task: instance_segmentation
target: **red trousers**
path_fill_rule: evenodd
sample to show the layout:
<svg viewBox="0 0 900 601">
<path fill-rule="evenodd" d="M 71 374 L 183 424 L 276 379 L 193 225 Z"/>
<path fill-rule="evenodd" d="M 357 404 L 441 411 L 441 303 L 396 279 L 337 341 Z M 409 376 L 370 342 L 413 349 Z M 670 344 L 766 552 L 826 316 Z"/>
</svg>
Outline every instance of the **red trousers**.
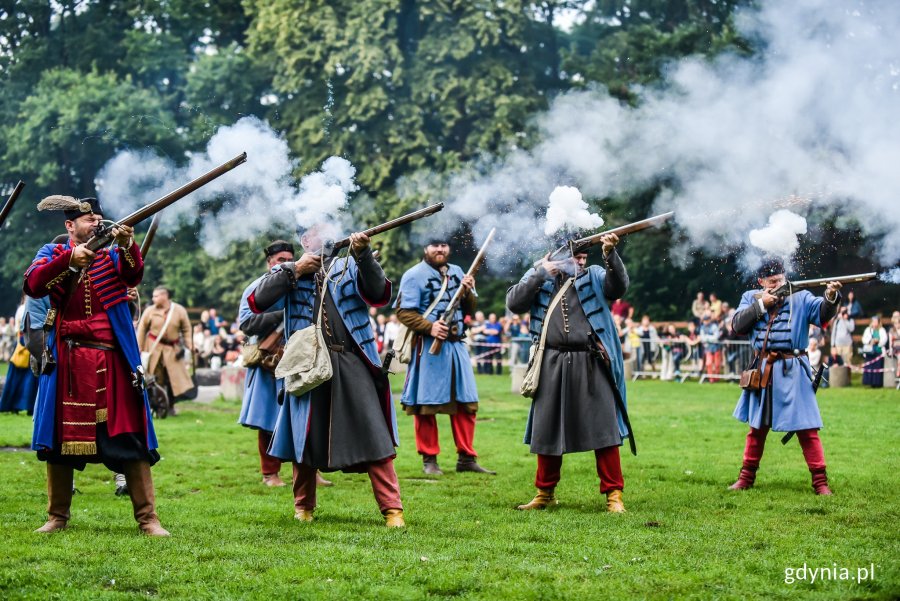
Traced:
<svg viewBox="0 0 900 601">
<path fill-rule="evenodd" d="M 260 457 L 261 471 L 262 475 L 267 475 L 278 474 L 282 464 L 281 460 L 270 455 L 267 452 L 273 433 L 262 430 L 258 430 L 258 449 Z"/>
<path fill-rule="evenodd" d="M 402 509 L 398 479 L 393 464 L 393 458 L 389 458 L 369 464 L 367 470 L 377 504 L 382 513 L 388 509 Z M 316 469 L 305 465 L 293 462 L 293 489 L 295 510 L 313 510 L 316 506 Z"/>
<path fill-rule="evenodd" d="M 709 351 L 705 353 L 706 372 L 709 376 L 709 382 L 718 382 L 718 377 L 712 377 L 720 375 L 722 358 L 722 350 L 717 351 Z"/>
<path fill-rule="evenodd" d="M 615 446 L 595 450 L 596 468 L 600 481 L 600 492 L 605 494 L 613 490 L 624 490 L 624 483 L 620 460 L 619 447 Z M 535 487 L 544 489 L 553 488 L 560 482 L 563 456 L 549 455 L 538 454 L 538 464 L 535 481 Z"/>
<path fill-rule="evenodd" d="M 804 457 L 810 470 L 812 471 L 825 469 L 826 465 L 823 448 L 816 429 L 807 429 L 796 432 Z M 751 427 L 750 431 L 747 436 L 743 461 L 744 467 L 757 469 L 763 454 L 768 428 L 757 429 Z"/>
<path fill-rule="evenodd" d="M 449 416 L 454 440 L 458 453 L 473 456 L 477 456 L 473 446 L 476 418 L 476 414 L 460 410 Z M 416 445 L 418 453 L 422 455 L 437 456 L 440 452 L 436 415 L 415 415 L 414 420 Z"/>
</svg>

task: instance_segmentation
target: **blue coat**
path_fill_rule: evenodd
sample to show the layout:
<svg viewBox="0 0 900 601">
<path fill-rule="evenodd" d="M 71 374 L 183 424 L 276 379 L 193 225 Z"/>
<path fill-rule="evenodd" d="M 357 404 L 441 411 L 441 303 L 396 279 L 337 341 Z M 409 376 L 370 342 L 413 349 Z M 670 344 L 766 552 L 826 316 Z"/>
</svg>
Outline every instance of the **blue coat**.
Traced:
<svg viewBox="0 0 900 601">
<path fill-rule="evenodd" d="M 38 393 L 34 416 L 34 429 L 31 448 L 36 451 L 41 450 L 51 451 L 55 447 L 56 401 L 57 371 L 55 368 L 51 374 L 39 376 Z M 139 349 L 130 311 L 128 307 L 127 298 L 124 294 L 108 302 L 114 303 L 106 306 L 106 310 L 121 353 L 133 374 L 143 373 Z M 156 449 L 158 445 L 153 424 L 151 410 L 146 391 L 142 391 L 147 428 L 147 441 L 148 450 Z M 58 245 L 48 244 L 40 249 L 34 260 L 46 259 L 50 261 L 53 257 L 53 249 Z M 48 345 L 54 358 L 58 360 L 55 330 L 48 337 Z M 117 252 L 111 252 L 110 256 L 117 269 L 119 258 Z M 105 282 L 91 282 L 98 287 Z M 63 245 L 68 250 L 70 242 Z"/>
<path fill-rule="evenodd" d="M 328 289 L 345 325 L 367 360 L 372 371 L 381 369 L 381 363 L 368 313 L 368 306 L 383 306 L 389 302 L 392 288 L 388 280 L 383 299 L 365 299 L 357 286 L 358 270 L 355 260 L 351 257 L 335 259 L 329 271 Z M 280 406 L 269 451 L 270 455 L 284 459 L 292 458 L 301 463 L 306 444 L 311 392 L 301 396 L 287 395 L 284 403 Z M 313 309 L 316 303 L 314 276 L 308 275 L 297 279 L 295 287 L 283 297 L 286 341 L 295 332 L 312 324 L 314 320 Z M 395 447 L 399 440 L 396 418 L 393 403 L 385 402 L 389 414 L 385 416 L 390 424 Z M 272 268 L 273 272 L 283 268 L 279 265 Z"/>
<path fill-rule="evenodd" d="M 279 408 L 277 401 L 277 391 L 276 380 L 273 373 L 258 366 L 247 368 L 245 377 L 244 394 L 239 419 L 239 423 L 244 426 L 269 432 L 274 431 Z M 239 307 L 238 322 L 242 323 L 253 314 L 248 302 L 248 297 L 255 289 L 264 276 L 260 276 L 244 290 Z M 280 301 L 274 306 L 269 308 L 267 312 L 279 312 L 283 310 L 284 302 Z"/>
<path fill-rule="evenodd" d="M 479 399 L 468 351 L 464 343 L 445 341 L 439 354 L 433 355 L 428 352 L 434 338 L 428 335 L 418 336 L 418 342 L 409 366 L 406 380 L 400 402 L 407 406 L 447 404 L 451 401 L 451 383 L 453 383 L 457 403 L 477 403 Z M 430 314 L 423 315 L 436 297 L 442 286 L 442 277 L 439 271 L 422 261 L 404 274 L 401 280 L 399 296 L 395 306 L 399 309 L 414 310 L 430 321 L 436 321 L 445 311 L 465 274 L 459 266 L 448 265 L 448 285 L 443 297 Z M 456 330 L 461 334 L 464 330 L 462 309 L 458 308 L 455 316 Z"/>
<path fill-rule="evenodd" d="M 606 270 L 598 265 L 591 265 L 575 279 L 574 285 L 582 308 L 594 333 L 604 346 L 610 358 L 610 370 L 614 386 L 619 393 L 623 406 L 627 409 L 624 367 L 621 345 L 614 322 L 603 292 L 606 274 Z M 530 331 L 534 345 L 539 341 L 543 327 L 543 322 L 553 296 L 555 283 L 553 278 L 548 278 L 541 287 L 532 305 L 530 313 Z M 619 431 L 623 439 L 630 436 L 618 404 L 616 408 Z M 532 404 L 526 427 L 525 443 L 530 444 L 534 408 Z M 520 283 L 527 281 L 536 271 L 533 267 L 521 278 Z"/>
<path fill-rule="evenodd" d="M 785 432 L 809 429 L 819 429 L 823 426 L 812 383 L 812 369 L 806 355 L 775 362 L 772 371 L 772 430 Z M 804 289 L 792 295 L 786 299 L 773 323 L 766 350 L 789 352 L 807 349 L 809 324 L 821 327 L 820 312 L 824 298 L 815 296 Z M 753 391 L 743 390 L 733 414 L 735 418 L 755 428 L 762 427 L 762 409 L 766 391 Z M 749 335 L 755 350 L 760 350 L 764 340 L 769 316 L 765 313 L 756 323 Z M 746 309 L 756 302 L 754 295 L 760 290 L 751 290 L 743 294 L 738 311 Z M 764 359 L 759 366 L 760 370 L 765 370 L 766 362 Z"/>
</svg>

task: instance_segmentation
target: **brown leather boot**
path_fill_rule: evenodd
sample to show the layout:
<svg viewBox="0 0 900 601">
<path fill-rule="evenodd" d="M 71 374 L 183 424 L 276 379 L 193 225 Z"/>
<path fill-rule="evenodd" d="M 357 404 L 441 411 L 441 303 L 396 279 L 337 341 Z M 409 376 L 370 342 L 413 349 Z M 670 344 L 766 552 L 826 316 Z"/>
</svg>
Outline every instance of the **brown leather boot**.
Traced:
<svg viewBox="0 0 900 601">
<path fill-rule="evenodd" d="M 475 456 L 459 453 L 456 469 L 457 472 L 472 472 L 492 475 L 496 475 L 496 472 L 484 468 L 477 463 Z"/>
<path fill-rule="evenodd" d="M 612 490 L 606 494 L 607 498 L 607 512 L 616 513 L 622 513 L 626 512 L 622 498 L 622 490 Z"/>
<path fill-rule="evenodd" d="M 822 468 L 823 469 L 811 470 L 812 480 L 812 487 L 816 495 L 829 496 L 833 494 L 828 485 L 826 470 Z"/>
<path fill-rule="evenodd" d="M 402 528 L 406 526 L 402 509 L 388 509 L 383 512 L 386 527 L 391 528 Z"/>
<path fill-rule="evenodd" d="M 546 489 L 538 488 L 536 496 L 529 503 L 517 506 L 517 509 L 522 511 L 531 510 L 542 510 L 552 506 L 559 505 L 554 493 L 556 488 L 548 488 Z"/>
<path fill-rule="evenodd" d="M 433 455 L 423 455 L 423 472 L 427 475 L 439 476 L 444 474 L 439 467 L 437 461 L 437 457 Z"/>
<path fill-rule="evenodd" d="M 758 467 L 744 465 L 740 472 L 738 480 L 729 487 L 730 490 L 745 490 L 753 487 Z"/>
<path fill-rule="evenodd" d="M 47 463 L 48 509 L 48 521 L 34 532 L 50 533 L 65 529 L 70 516 L 70 509 L 73 492 L 73 468 L 66 466 Z"/>
<path fill-rule="evenodd" d="M 278 473 L 272 474 L 263 474 L 262 480 L 263 484 L 269 487 L 282 487 L 287 485 L 280 477 Z"/>
<path fill-rule="evenodd" d="M 124 471 L 133 507 L 135 519 L 138 523 L 141 531 L 148 536 L 170 536 L 169 532 L 162 527 L 155 511 L 155 495 L 149 463 L 145 461 L 126 462 Z"/>
</svg>

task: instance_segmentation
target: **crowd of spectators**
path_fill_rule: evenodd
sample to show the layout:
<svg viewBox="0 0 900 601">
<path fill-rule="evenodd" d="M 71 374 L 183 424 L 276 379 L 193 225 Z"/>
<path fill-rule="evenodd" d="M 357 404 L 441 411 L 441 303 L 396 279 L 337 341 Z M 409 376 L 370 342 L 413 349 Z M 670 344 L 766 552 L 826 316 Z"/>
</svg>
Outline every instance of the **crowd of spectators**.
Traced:
<svg viewBox="0 0 900 601">
<path fill-rule="evenodd" d="M 0 361 L 5 362 L 9 361 L 15 349 L 16 343 L 16 334 L 15 317 L 10 318 L 0 317 Z"/>
</svg>

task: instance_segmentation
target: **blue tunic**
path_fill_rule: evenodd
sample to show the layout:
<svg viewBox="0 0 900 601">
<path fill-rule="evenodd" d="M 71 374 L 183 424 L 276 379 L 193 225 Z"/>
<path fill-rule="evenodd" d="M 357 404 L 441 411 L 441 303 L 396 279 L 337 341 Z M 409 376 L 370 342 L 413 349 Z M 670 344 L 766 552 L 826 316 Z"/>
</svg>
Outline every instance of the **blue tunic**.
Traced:
<svg viewBox="0 0 900 601">
<path fill-rule="evenodd" d="M 784 432 L 822 428 L 822 421 L 812 385 L 812 369 L 806 355 L 775 361 L 771 373 L 772 405 L 771 430 Z M 778 311 L 769 335 L 767 350 L 785 352 L 802 351 L 807 348 L 809 323 L 821 327 L 820 314 L 824 298 L 815 296 L 804 289 L 788 297 Z M 763 403 L 768 392 L 744 390 L 733 413 L 734 417 L 754 428 L 762 428 Z M 762 348 L 770 315 L 764 314 L 755 324 L 748 337 L 757 351 Z M 751 290 L 743 294 L 738 311 L 750 308 L 757 301 L 754 297 L 760 290 Z M 761 371 L 766 368 L 765 358 L 759 366 Z"/>
<path fill-rule="evenodd" d="M 344 324 L 365 357 L 371 369 L 381 369 L 381 363 L 368 313 L 368 306 L 383 306 L 390 300 L 391 286 L 388 280 L 383 299 L 365 299 L 361 293 L 358 284 L 359 270 L 353 257 L 335 259 L 329 271 L 328 289 Z M 272 439 L 268 453 L 274 457 L 301 462 L 306 445 L 310 414 L 311 391 L 299 397 L 288 394 L 278 413 Z M 291 334 L 312 324 L 314 319 L 313 313 L 316 303 L 315 281 L 312 275 L 297 278 L 295 286 L 283 298 L 285 326 L 285 339 L 289 339 Z M 399 438 L 394 408 L 388 397 L 384 405 L 385 418 L 389 422 L 394 445 L 398 445 Z M 272 268 L 272 272 L 282 269 L 280 265 Z"/>
<path fill-rule="evenodd" d="M 276 379 L 273 373 L 259 366 L 247 368 L 245 378 L 244 393 L 239 420 L 240 425 L 269 432 L 274 431 L 279 408 L 277 401 L 277 392 Z M 258 285 L 264 275 L 255 280 L 244 290 L 239 307 L 238 322 L 242 323 L 253 315 L 247 299 Z M 284 302 L 280 301 L 265 312 L 279 312 L 283 310 Z"/>
<path fill-rule="evenodd" d="M 464 343 L 445 341 L 438 355 L 432 355 L 429 350 L 434 338 L 428 335 L 418 336 L 418 344 L 414 350 L 400 402 L 406 406 L 447 404 L 453 400 L 462 403 L 477 403 L 479 399 L 468 351 Z M 396 308 L 414 310 L 433 323 L 443 314 L 465 275 L 460 266 L 448 265 L 448 284 L 444 295 L 430 314 L 423 315 L 440 291 L 443 281 L 440 272 L 422 260 L 402 276 Z M 455 317 L 456 331 L 461 334 L 464 328 L 462 309 L 458 308 Z M 451 400 L 451 382 L 456 397 Z"/>
</svg>

